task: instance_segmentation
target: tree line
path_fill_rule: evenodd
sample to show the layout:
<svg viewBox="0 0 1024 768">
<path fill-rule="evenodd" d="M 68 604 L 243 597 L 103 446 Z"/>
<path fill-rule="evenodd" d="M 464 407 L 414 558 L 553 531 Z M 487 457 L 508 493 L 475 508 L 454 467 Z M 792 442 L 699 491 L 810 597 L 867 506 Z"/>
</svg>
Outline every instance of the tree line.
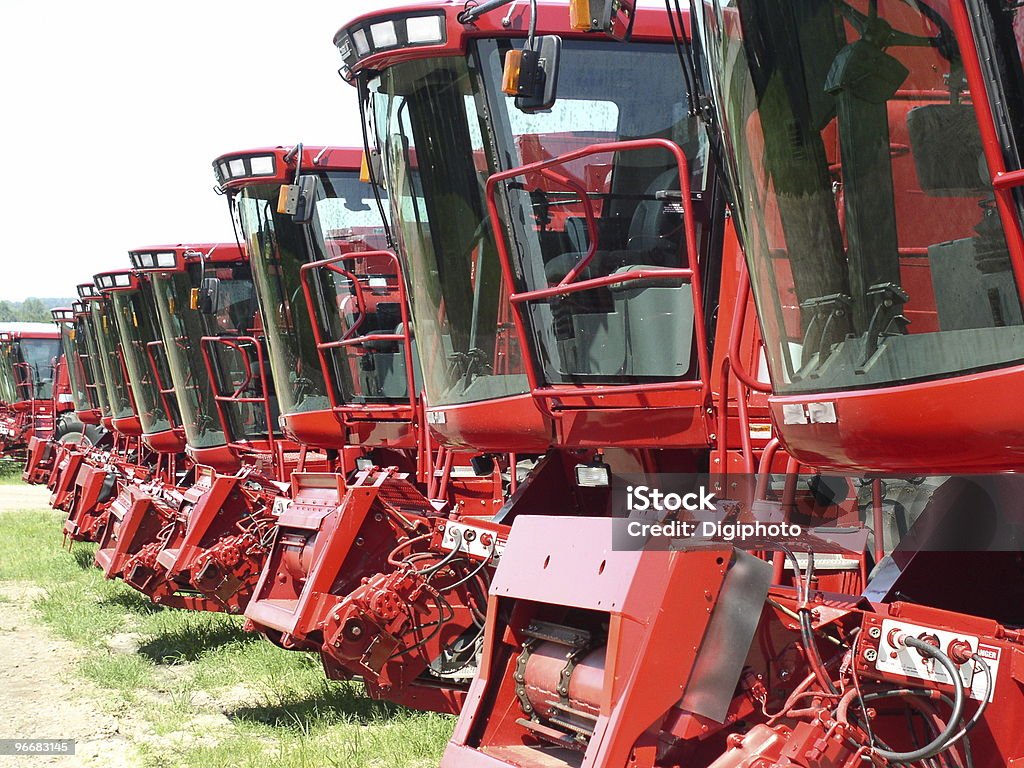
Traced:
<svg viewBox="0 0 1024 768">
<path fill-rule="evenodd" d="M 9 322 L 53 322 L 49 309 L 57 307 L 69 307 L 74 300 L 69 298 L 41 298 L 31 297 L 20 302 L 0 300 L 0 323 Z"/>
</svg>

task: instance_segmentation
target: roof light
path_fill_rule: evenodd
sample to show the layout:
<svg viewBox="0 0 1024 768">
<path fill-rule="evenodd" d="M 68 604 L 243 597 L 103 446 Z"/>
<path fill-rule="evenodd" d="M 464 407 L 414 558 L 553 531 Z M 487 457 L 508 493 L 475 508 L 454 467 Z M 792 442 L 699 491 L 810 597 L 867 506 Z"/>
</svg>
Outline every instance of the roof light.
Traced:
<svg viewBox="0 0 1024 768">
<path fill-rule="evenodd" d="M 444 27 L 442 23 L 442 16 L 434 16 L 409 17 L 406 22 L 407 34 L 407 40 L 409 44 L 423 44 L 444 42 Z"/>
<path fill-rule="evenodd" d="M 365 29 L 358 29 L 352 33 L 351 38 L 357 55 L 361 57 L 369 53 L 370 49 Z"/>
<path fill-rule="evenodd" d="M 172 268 L 176 266 L 176 254 L 173 252 L 160 252 L 155 254 L 155 266 L 163 268 Z"/>
<path fill-rule="evenodd" d="M 606 487 L 610 485 L 611 481 L 611 474 L 609 465 L 596 461 L 590 464 L 579 464 L 575 466 L 575 472 L 577 485 L 581 487 Z"/>
<path fill-rule="evenodd" d="M 377 49 L 388 48 L 397 46 L 398 42 L 397 32 L 395 22 L 390 20 L 370 25 L 370 30 L 374 46 Z"/>
<path fill-rule="evenodd" d="M 131 284 L 131 277 L 129 273 L 119 273 L 112 276 L 112 285 L 116 287 L 129 287 Z"/>
<path fill-rule="evenodd" d="M 343 30 L 335 37 L 335 42 L 341 53 L 344 64 L 342 70 L 350 74 L 357 61 L 378 52 L 405 46 L 432 45 L 444 44 L 447 32 L 444 13 L 429 13 L 389 18 L 367 23 L 355 28 Z"/>
<path fill-rule="evenodd" d="M 274 176 L 276 172 L 276 159 L 274 155 L 254 155 L 252 156 L 231 158 L 227 160 L 213 163 L 213 167 L 219 183 L 223 184 L 229 181 L 250 177 Z"/>
<path fill-rule="evenodd" d="M 258 176 L 274 175 L 275 171 L 275 164 L 273 156 L 255 156 L 250 159 L 250 171 L 251 175 Z"/>
<path fill-rule="evenodd" d="M 151 253 L 141 253 L 137 254 L 134 254 L 133 265 L 137 268 L 152 268 L 155 264 L 155 254 Z"/>
</svg>

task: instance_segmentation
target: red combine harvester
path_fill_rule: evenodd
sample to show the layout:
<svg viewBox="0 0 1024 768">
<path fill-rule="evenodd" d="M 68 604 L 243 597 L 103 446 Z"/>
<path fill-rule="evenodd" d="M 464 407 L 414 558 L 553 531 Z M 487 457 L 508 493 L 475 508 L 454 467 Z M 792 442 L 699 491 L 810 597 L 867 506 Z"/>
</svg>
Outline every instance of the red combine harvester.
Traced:
<svg viewBox="0 0 1024 768">
<path fill-rule="evenodd" d="M 76 442 L 86 439 L 82 425 L 75 416 L 72 384 L 64 353 L 65 339 L 62 333 L 57 357 L 53 361 L 50 394 L 52 420 L 48 428 L 44 423 L 38 426 L 34 425 L 27 445 L 25 465 L 21 479 L 28 484 L 40 484 L 47 481 L 53 470 L 57 452 L 54 447 L 66 442 Z M 37 416 L 39 410 L 37 405 L 35 409 Z"/>
<path fill-rule="evenodd" d="M 31 452 L 34 457 L 54 432 L 55 420 L 70 407 L 67 400 L 68 382 L 58 363 L 60 356 L 60 336 L 50 325 L 39 323 L 0 323 L 0 385 L 3 389 L 2 398 L 5 408 L 0 420 L 0 456 L 23 459 Z"/>
<path fill-rule="evenodd" d="M 456 708 L 464 698 L 466 673 L 476 669 L 485 620 L 478 593 L 460 591 L 469 583 L 487 589 L 513 518 L 526 512 L 566 517 L 560 540 L 588 509 L 608 514 L 613 473 L 704 472 L 732 464 L 751 472 L 760 458 L 772 465 L 763 397 L 749 396 L 728 366 L 727 345 L 711 343 L 736 323 L 741 258 L 725 224 L 702 132 L 677 99 L 677 82 L 656 93 L 626 79 L 594 76 L 611 44 L 578 36 L 561 49 L 575 80 L 560 80 L 575 108 L 524 117 L 502 95 L 502 57 L 527 30 L 526 8 L 501 21 L 465 26 L 456 18 L 462 4 L 446 3 L 360 17 L 337 34 L 348 74 L 371 111 L 369 170 L 387 183 L 393 232 L 409 291 L 411 326 L 423 367 L 428 434 L 443 456 L 463 453 L 482 476 L 498 471 L 506 481 L 499 511 L 447 496 L 444 486 L 394 488 L 407 510 L 392 502 L 387 474 L 374 466 L 352 485 L 318 479 L 308 505 L 293 501 L 294 520 L 282 515 L 278 537 L 281 565 L 272 557 L 246 615 L 281 630 L 280 642 L 305 647 L 318 642 L 330 676 L 361 676 L 371 694 L 420 707 Z M 650 69 L 679 66 L 669 33 L 647 12 L 637 28 Z M 334 306 L 306 283 L 314 318 L 331 333 L 320 339 L 324 350 L 355 346 L 349 324 L 332 329 Z M 387 526 L 401 535 L 382 570 L 366 578 L 366 553 Z M 511 180 L 516 200 L 488 201 L 486 180 L 492 172 Z M 518 221 L 516 254 L 494 236 L 492 220 Z M 747 331 L 732 356 L 750 366 L 757 361 L 756 334 Z M 308 531 L 333 514 L 344 528 L 325 542 Z M 546 27 L 565 27 L 562 7 L 542 4 L 539 16 Z M 580 133 L 581 113 L 605 115 L 603 130 Z M 308 280 L 343 258 L 307 266 Z M 465 606 L 472 623 L 437 599 Z M 760 601 L 772 569 L 762 563 Z M 530 584 L 551 584 L 545 573 L 536 573 Z M 569 150 L 571 159 L 553 163 L 555 154 Z M 660 96 L 666 109 L 650 118 Z M 596 137 L 606 143 L 587 151 Z"/>
<path fill-rule="evenodd" d="M 473 474 L 466 459 L 440 455 L 427 440 L 421 401 L 418 368 L 409 327 L 405 289 L 396 257 L 378 250 L 385 240 L 380 208 L 372 187 L 360 180 L 361 150 L 293 147 L 224 155 L 213 163 L 222 189 L 229 195 L 239 232 L 250 254 L 264 318 L 270 358 L 286 434 L 304 444 L 326 451 L 331 460 L 330 472 L 295 472 L 289 494 L 277 500 L 280 516 L 267 563 L 246 614 L 255 628 L 285 647 L 316 650 L 322 646 L 321 625 L 340 599 L 386 567 L 389 554 L 406 540 L 423 536 L 415 516 L 429 506 L 424 495 L 428 488 L 444 488 L 490 510 L 500 501 L 501 478 L 494 471 Z M 351 676 L 324 655 L 325 666 L 330 676 Z M 433 689 L 419 695 L 434 699 Z"/>
<path fill-rule="evenodd" d="M 150 376 L 147 399 L 163 414 L 175 412 L 177 421 L 163 420 L 164 432 L 174 422 L 183 428 L 170 441 L 185 448 L 191 466 L 189 474 L 128 491 L 132 498 L 122 522 L 129 526 L 110 552 L 110 575 L 121 575 L 125 581 L 164 605 L 206 610 L 242 611 L 258 573 L 264 539 L 273 525 L 272 502 L 291 469 L 307 459 L 306 450 L 282 439 L 274 426 L 277 421 L 276 398 L 266 369 L 263 333 L 248 259 L 237 245 L 159 246 L 130 252 L 139 279 L 150 286 L 155 304 L 152 328 L 144 333 L 124 322 L 127 343 L 134 347 L 141 381 Z"/>
<path fill-rule="evenodd" d="M 776 571 L 766 599 L 754 559 L 724 541 L 643 552 L 616 550 L 606 521 L 523 516 L 515 523 L 491 589 L 483 660 L 443 766 L 712 766 L 718 768 L 1017 765 L 1024 757 L 1021 690 L 1015 662 L 1022 652 L 1019 487 L 1019 470 L 1020 420 L 1011 382 L 1020 376 L 1024 245 L 1016 187 L 1024 183 L 1018 133 L 1024 124 L 1019 7 L 999 2 L 829 2 L 825 0 L 703 0 L 695 3 L 699 47 L 693 60 L 685 35 L 691 24 L 678 5 L 668 12 L 678 40 L 684 81 L 710 88 L 693 101 L 704 111 L 730 190 L 733 219 L 743 243 L 774 391 L 768 398 L 781 446 L 802 466 L 862 475 L 874 485 L 902 473 L 916 475 L 927 503 L 902 534 L 885 543 L 882 508 L 872 520 L 881 562 L 861 591 L 824 590 L 814 565 L 832 554 L 824 539 L 804 538 L 776 556 Z M 643 17 L 630 3 L 572 2 L 574 28 L 622 35 Z M 466 8 L 465 21 L 504 5 L 493 1 Z M 607 69 L 619 79 L 635 45 Z M 778 586 L 782 563 L 793 568 L 793 587 Z M 658 69 L 641 66 L 636 74 L 657 78 Z"/>
</svg>

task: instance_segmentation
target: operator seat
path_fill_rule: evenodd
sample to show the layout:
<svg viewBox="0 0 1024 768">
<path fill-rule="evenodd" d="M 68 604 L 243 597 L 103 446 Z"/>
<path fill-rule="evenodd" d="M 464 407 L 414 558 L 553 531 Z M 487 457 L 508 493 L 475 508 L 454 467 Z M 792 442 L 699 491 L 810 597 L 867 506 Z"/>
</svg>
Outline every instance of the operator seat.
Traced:
<svg viewBox="0 0 1024 768">
<path fill-rule="evenodd" d="M 658 266 L 665 267 L 679 265 L 678 256 L 683 239 L 684 223 L 682 206 L 674 200 L 658 193 L 678 192 L 680 186 L 678 168 L 671 168 L 658 175 L 648 187 L 633 213 L 627 235 L 625 249 L 598 250 L 578 279 L 586 279 L 614 273 L 623 267 Z M 567 222 L 566 233 L 570 240 L 578 248 L 554 258 L 545 265 L 545 272 L 549 285 L 556 285 L 584 258 L 589 246 L 585 218 L 574 217 Z"/>
</svg>

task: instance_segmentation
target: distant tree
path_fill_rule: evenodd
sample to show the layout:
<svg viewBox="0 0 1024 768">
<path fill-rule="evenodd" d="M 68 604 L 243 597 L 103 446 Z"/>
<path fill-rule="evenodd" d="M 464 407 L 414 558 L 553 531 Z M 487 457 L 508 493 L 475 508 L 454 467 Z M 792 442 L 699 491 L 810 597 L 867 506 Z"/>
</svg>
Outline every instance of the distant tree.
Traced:
<svg viewBox="0 0 1024 768">
<path fill-rule="evenodd" d="M 37 298 L 32 297 L 25 300 L 21 305 L 18 319 L 23 322 L 50 322 L 52 318 L 46 306 Z"/>
<path fill-rule="evenodd" d="M 14 322 L 18 320 L 17 313 L 15 309 L 9 301 L 0 301 L 0 322 Z"/>
</svg>

